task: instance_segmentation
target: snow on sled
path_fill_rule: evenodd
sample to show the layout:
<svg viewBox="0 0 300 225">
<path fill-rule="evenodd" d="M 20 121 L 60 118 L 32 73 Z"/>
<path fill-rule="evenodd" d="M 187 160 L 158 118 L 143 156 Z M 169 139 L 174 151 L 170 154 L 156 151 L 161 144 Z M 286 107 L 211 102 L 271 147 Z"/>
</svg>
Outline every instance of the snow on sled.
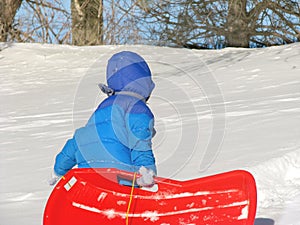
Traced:
<svg viewBox="0 0 300 225">
<path fill-rule="evenodd" d="M 120 225 L 124 224 L 137 225 L 145 224 L 174 225 L 227 225 L 231 224 L 238 225 L 253 225 L 256 211 L 256 187 L 255 182 L 251 174 L 242 170 L 238 170 L 211 176 L 185 181 L 179 181 L 157 177 L 155 186 L 148 190 L 133 186 L 132 188 L 132 182 L 136 176 L 132 173 L 114 169 L 73 169 L 57 184 L 49 198 L 45 209 L 43 223 L 45 225 Z"/>
</svg>

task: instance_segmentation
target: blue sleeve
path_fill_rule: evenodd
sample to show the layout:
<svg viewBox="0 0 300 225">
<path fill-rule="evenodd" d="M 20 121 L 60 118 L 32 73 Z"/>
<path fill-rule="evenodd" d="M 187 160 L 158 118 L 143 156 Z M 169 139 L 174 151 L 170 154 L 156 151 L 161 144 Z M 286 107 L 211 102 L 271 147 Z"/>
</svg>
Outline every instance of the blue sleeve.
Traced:
<svg viewBox="0 0 300 225">
<path fill-rule="evenodd" d="M 141 166 L 145 166 L 147 168 L 153 170 L 157 175 L 157 171 L 155 163 L 155 158 L 152 151 L 153 150 L 143 151 L 132 150 L 132 159 L 133 163 L 136 168 L 137 172 Z"/>
<path fill-rule="evenodd" d="M 154 131 L 154 119 L 152 114 L 146 113 L 139 113 L 135 114 L 131 114 L 129 117 L 129 134 L 128 138 L 129 146 L 131 150 L 131 156 L 133 165 L 139 169 L 140 166 L 144 166 L 149 169 L 152 169 L 156 174 L 155 158 L 152 149 L 152 138 Z"/>
<path fill-rule="evenodd" d="M 54 171 L 57 175 L 61 175 L 62 176 L 64 175 L 71 169 L 76 165 L 76 160 L 75 155 L 77 148 L 77 147 L 76 143 L 74 139 L 69 139 L 66 143 L 61 152 L 57 155 L 55 160 Z"/>
</svg>

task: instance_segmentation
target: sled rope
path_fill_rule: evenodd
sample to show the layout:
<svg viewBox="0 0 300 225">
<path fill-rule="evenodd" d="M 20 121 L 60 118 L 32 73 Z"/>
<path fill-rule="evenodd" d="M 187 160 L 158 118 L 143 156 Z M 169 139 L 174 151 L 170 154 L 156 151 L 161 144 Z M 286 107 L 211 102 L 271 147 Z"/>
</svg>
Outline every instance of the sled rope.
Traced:
<svg viewBox="0 0 300 225">
<path fill-rule="evenodd" d="M 126 216 L 126 225 L 130 224 L 129 223 L 129 213 L 132 201 L 133 195 L 135 185 L 136 175 L 136 171 L 133 176 L 132 185 L 131 190 L 130 197 L 127 209 Z"/>
</svg>

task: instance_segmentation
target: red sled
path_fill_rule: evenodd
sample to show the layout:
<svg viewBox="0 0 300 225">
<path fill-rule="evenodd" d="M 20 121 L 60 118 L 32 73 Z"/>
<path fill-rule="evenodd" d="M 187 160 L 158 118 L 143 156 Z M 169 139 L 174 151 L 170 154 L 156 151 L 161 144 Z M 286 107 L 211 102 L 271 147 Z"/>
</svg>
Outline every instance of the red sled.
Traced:
<svg viewBox="0 0 300 225">
<path fill-rule="evenodd" d="M 201 178 L 185 181 L 179 181 L 157 177 L 155 180 L 155 185 L 150 189 L 136 187 L 132 185 L 135 175 L 132 173 L 115 169 L 73 169 L 62 179 L 58 183 L 55 187 L 48 200 L 44 213 L 43 224 L 48 225 L 130 225 L 206 225 L 253 225 L 255 218 L 257 200 L 256 185 L 253 177 L 248 171 L 238 170 Z"/>
</svg>

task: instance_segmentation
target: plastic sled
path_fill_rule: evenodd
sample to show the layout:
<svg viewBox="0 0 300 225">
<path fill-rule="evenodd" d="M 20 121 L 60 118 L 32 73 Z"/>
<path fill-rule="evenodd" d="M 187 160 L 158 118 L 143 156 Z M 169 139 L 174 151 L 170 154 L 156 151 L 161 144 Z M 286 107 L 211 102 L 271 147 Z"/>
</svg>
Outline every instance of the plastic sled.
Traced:
<svg viewBox="0 0 300 225">
<path fill-rule="evenodd" d="M 156 184 L 150 189 L 140 188 L 136 186 L 132 187 L 134 177 L 133 173 L 123 171 L 115 169 L 73 169 L 62 179 L 58 183 L 53 190 L 48 200 L 44 213 L 43 225 L 120 225 L 125 224 L 136 225 L 147 224 L 172 225 L 228 225 L 232 224 L 237 225 L 253 225 L 256 211 L 256 185 L 253 177 L 248 171 L 238 170 L 201 178 L 185 181 L 179 181 L 157 177 L 155 180 Z"/>
</svg>

